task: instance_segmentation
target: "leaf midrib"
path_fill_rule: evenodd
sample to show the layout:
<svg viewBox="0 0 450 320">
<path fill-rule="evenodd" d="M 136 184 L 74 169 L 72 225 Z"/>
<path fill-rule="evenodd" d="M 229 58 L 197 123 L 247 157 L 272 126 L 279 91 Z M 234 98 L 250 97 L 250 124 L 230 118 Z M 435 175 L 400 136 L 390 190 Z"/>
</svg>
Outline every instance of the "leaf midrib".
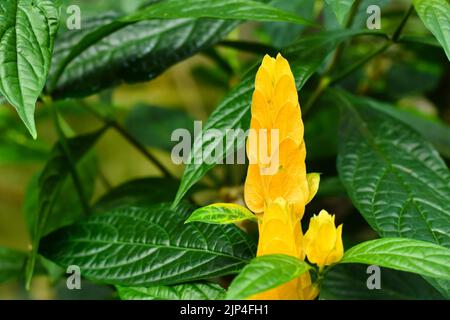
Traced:
<svg viewBox="0 0 450 320">
<path fill-rule="evenodd" d="M 152 248 L 163 249 L 167 249 L 179 251 L 189 251 L 196 252 L 205 253 L 218 256 L 222 256 L 236 260 L 244 262 L 248 262 L 250 260 L 223 253 L 207 250 L 202 249 L 185 247 L 169 245 L 154 244 L 142 243 L 135 243 L 131 242 L 121 241 L 113 240 L 115 241 L 110 241 L 83 239 L 72 239 L 66 243 L 73 243 L 71 242 L 80 243 L 87 243 L 94 244 L 92 243 L 103 244 L 115 245 L 134 246 L 140 246 Z M 65 255 L 70 256 L 71 255 Z"/>
</svg>

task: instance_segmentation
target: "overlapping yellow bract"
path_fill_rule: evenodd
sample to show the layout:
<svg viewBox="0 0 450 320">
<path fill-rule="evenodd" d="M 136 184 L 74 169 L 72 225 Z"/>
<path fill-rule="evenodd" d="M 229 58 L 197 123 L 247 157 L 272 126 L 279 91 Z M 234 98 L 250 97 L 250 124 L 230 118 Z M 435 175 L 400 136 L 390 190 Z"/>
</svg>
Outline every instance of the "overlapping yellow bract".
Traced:
<svg viewBox="0 0 450 320">
<path fill-rule="evenodd" d="M 300 222 L 295 213 L 292 205 L 288 203 L 282 198 L 278 198 L 272 202 L 265 208 L 263 218 L 259 228 L 260 235 L 260 239 L 258 247 L 257 256 L 269 254 L 284 254 L 304 259 L 305 255 L 303 248 L 303 241 Z M 276 288 L 254 295 L 250 299 L 277 300 L 279 299 L 286 300 L 299 300 L 314 299 L 318 293 L 318 288 L 312 285 L 309 273 L 307 273 Z"/>
<path fill-rule="evenodd" d="M 272 130 L 278 130 L 279 141 L 274 150 L 269 141 L 253 141 L 260 139 L 260 135 L 249 135 L 247 146 L 247 154 L 250 162 L 245 183 L 244 196 L 247 205 L 254 213 L 262 215 L 259 230 L 258 256 L 269 254 L 285 254 L 305 259 L 305 252 L 300 221 L 304 214 L 305 206 L 317 192 L 319 175 L 307 177 L 305 164 L 306 150 L 303 138 L 304 130 L 295 82 L 288 62 L 279 54 L 275 59 L 266 55 L 257 73 L 251 109 L 252 113 L 251 128 L 256 131 L 267 130 L 269 137 Z M 300 277 L 278 287 L 250 297 L 254 299 L 314 299 L 318 293 L 318 289 L 312 284 L 309 273 L 305 273 Z M 268 144 L 267 153 L 271 161 L 277 153 L 279 166 L 273 174 L 265 175 L 263 170 L 272 164 L 263 163 L 260 149 L 263 142 Z"/>
<path fill-rule="evenodd" d="M 288 61 L 279 54 L 276 59 L 266 55 L 256 75 L 251 111 L 252 115 L 250 129 L 258 132 L 265 129 L 270 139 L 272 129 L 278 130 L 279 143 L 276 150 L 270 150 L 271 142 L 267 142 L 268 155 L 271 156 L 276 153 L 279 155 L 279 166 L 276 174 L 263 175 L 261 170 L 270 165 L 264 164 L 260 160 L 260 146 L 265 145 L 267 141 L 259 141 L 259 135 L 250 135 L 247 144 L 247 154 L 250 162 L 244 191 L 244 196 L 247 206 L 255 213 L 262 213 L 266 204 L 280 197 L 293 204 L 296 215 L 301 218 L 304 212 L 304 205 L 309 196 L 309 191 L 305 164 L 306 150 L 303 138 L 304 130 L 295 82 Z M 250 149 L 249 146 L 258 146 Z"/>
<path fill-rule="evenodd" d="M 336 228 L 335 225 L 335 217 L 324 210 L 322 210 L 318 215 L 311 218 L 308 230 L 305 235 L 304 240 L 306 254 L 310 262 L 317 264 L 320 268 L 338 262 L 342 257 L 344 252 L 342 240 L 342 224 Z"/>
</svg>

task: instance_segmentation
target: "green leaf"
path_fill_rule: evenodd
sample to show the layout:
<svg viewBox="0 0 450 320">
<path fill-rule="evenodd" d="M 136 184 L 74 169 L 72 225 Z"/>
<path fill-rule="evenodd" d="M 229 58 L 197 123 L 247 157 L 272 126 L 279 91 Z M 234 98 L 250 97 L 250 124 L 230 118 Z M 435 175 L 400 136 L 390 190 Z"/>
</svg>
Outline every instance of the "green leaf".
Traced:
<svg viewBox="0 0 450 320">
<path fill-rule="evenodd" d="M 96 19 L 84 21 L 83 29 L 76 32 L 67 32 L 60 37 L 55 46 L 54 63 L 56 67 L 51 70 L 48 88 L 54 98 L 83 97 L 123 83 L 133 83 L 151 80 L 171 66 L 213 45 L 224 37 L 240 23 L 236 21 L 230 21 L 201 19 L 155 20 L 136 22 L 121 22 L 115 19 L 118 14 L 107 14 Z"/>
<path fill-rule="evenodd" d="M 41 236 L 48 230 L 48 221 L 61 221 L 68 222 L 61 216 L 66 213 L 53 211 L 56 202 L 60 196 L 67 177 L 70 175 L 70 165 L 61 145 L 57 144 L 54 148 L 48 161 L 39 177 L 38 184 L 39 189 L 38 198 L 38 206 L 35 212 L 37 216 L 33 218 L 29 216 L 29 219 L 35 220 L 32 243 L 32 250 L 29 257 L 26 270 L 26 280 L 27 286 L 29 286 L 33 272 Z M 87 153 L 104 132 L 106 127 L 92 133 L 75 137 L 68 140 L 68 147 L 70 151 L 74 162 L 78 163 Z"/>
<path fill-rule="evenodd" d="M 338 166 L 339 176 L 354 204 L 372 227 L 381 237 L 402 237 L 428 241 L 450 248 L 450 205 L 448 201 L 450 190 L 450 175 L 448 169 L 436 151 L 417 132 L 395 119 L 366 104 L 363 100 L 356 100 L 347 95 L 339 94 L 335 98 L 344 108 L 341 126 Z M 450 281 L 446 281 L 431 281 L 443 295 L 450 298 Z"/>
<path fill-rule="evenodd" d="M 176 142 L 171 141 L 171 135 L 176 129 L 181 128 L 188 129 L 191 133 L 193 130 L 193 119 L 190 118 L 185 111 L 181 110 L 157 107 L 141 105 L 138 105 L 129 112 L 125 120 L 125 127 L 131 135 L 144 145 L 151 147 L 156 147 L 167 151 L 171 151 Z"/>
<path fill-rule="evenodd" d="M 83 216 L 83 207 L 81 203 L 72 179 L 71 175 L 63 173 L 61 189 L 53 204 L 44 227 L 41 231 L 42 236 L 47 234 L 61 227 L 72 223 L 79 219 Z M 86 199 L 89 200 L 92 198 L 94 191 L 98 166 L 96 154 L 92 152 L 89 152 L 80 159 L 77 167 L 77 171 Z M 34 175 L 26 190 L 23 209 L 30 234 L 33 235 L 36 221 L 39 209 L 39 177 L 43 174 L 42 172 Z"/>
<path fill-rule="evenodd" d="M 413 129 L 418 132 L 427 140 L 432 143 L 435 148 L 445 157 L 450 158 L 450 126 L 444 123 L 431 120 L 409 112 L 403 111 L 396 107 L 388 104 L 382 103 L 378 101 L 366 98 L 355 98 L 358 102 L 372 108 L 382 112 L 408 125 Z"/>
<path fill-rule="evenodd" d="M 267 22 L 262 25 L 262 29 L 266 32 L 270 39 L 269 43 L 276 47 L 284 47 L 291 44 L 298 39 L 302 32 L 306 27 L 305 25 L 301 25 L 283 22 Z M 309 20 L 314 19 L 314 1 L 306 0 L 287 1 L 283 0 L 274 0 L 269 3 L 275 7 L 295 14 Z"/>
<path fill-rule="evenodd" d="M 418 14 L 420 18 L 424 24 L 433 34 L 445 50 L 448 59 L 450 60 L 450 3 L 446 0 L 413 0 L 413 3 Z"/>
<path fill-rule="evenodd" d="M 216 224 L 226 224 L 238 222 L 244 220 L 257 220 L 256 216 L 250 211 L 246 208 L 240 205 L 232 203 L 216 203 L 198 209 L 194 211 L 186 221 L 186 223 L 195 222 L 200 222 Z"/>
<path fill-rule="evenodd" d="M 245 299 L 255 294 L 269 290 L 300 276 L 311 268 L 307 263 L 294 257 L 280 254 L 275 254 L 273 255 L 263 255 L 252 260 L 231 283 L 227 293 L 226 298 L 232 300 Z"/>
<path fill-rule="evenodd" d="M 84 277 L 98 282 L 126 286 L 142 286 L 169 285 L 221 276 L 238 272 L 255 254 L 256 246 L 245 233 L 233 225 L 191 224 L 184 225 L 184 222 L 192 210 L 188 205 L 181 205 L 175 209 L 169 209 L 170 204 L 165 203 L 146 207 L 135 207 L 121 208 L 97 215 L 93 215 L 83 222 L 61 229 L 44 238 L 41 242 L 41 254 L 62 266 L 78 265 Z"/>
<path fill-rule="evenodd" d="M 45 84 L 50 65 L 55 35 L 58 29 L 59 19 L 58 6 L 54 1 L 46 0 L 5 0 L 0 6 L 0 91 L 8 101 L 14 106 L 33 138 L 37 136 L 34 119 L 35 104 Z"/>
<path fill-rule="evenodd" d="M 340 264 L 332 268 L 327 272 L 320 289 L 320 299 L 331 300 L 384 300 L 388 299 L 401 300 L 437 300 L 442 299 L 441 295 L 421 277 L 412 273 L 408 273 L 390 269 L 380 268 L 381 284 L 381 288 L 370 290 L 367 285 L 367 281 L 371 273 L 367 271 L 367 266 L 354 264 Z"/>
<path fill-rule="evenodd" d="M 343 25 L 348 14 L 355 0 L 325 0 L 328 6 L 331 8 L 340 24 Z"/>
<path fill-rule="evenodd" d="M 26 253 L 7 248 L 0 247 L 0 284 L 12 280 L 17 279 L 22 273 L 26 258 Z"/>
<path fill-rule="evenodd" d="M 200 282 L 196 283 L 189 283 L 170 286 L 139 287 L 129 287 L 117 286 L 118 293 L 121 300 L 220 300 L 224 298 L 225 294 L 225 290 L 217 284 L 205 282 Z"/>
<path fill-rule="evenodd" d="M 338 161 L 337 165 L 340 177 L 353 203 L 373 228 L 383 237 L 404 237 L 433 242 L 450 248 L 450 205 L 448 198 L 450 191 L 450 177 L 449 170 L 434 148 L 417 133 L 401 122 L 367 105 L 362 101 L 341 94 L 336 96 L 337 102 L 343 106 Z"/>
<path fill-rule="evenodd" d="M 128 181 L 112 189 L 98 200 L 94 206 L 95 211 L 102 212 L 114 209 L 123 206 L 146 206 L 163 202 L 168 202 L 172 200 L 176 193 L 180 181 L 166 178 L 152 177 L 148 178 L 142 178 Z"/>
<path fill-rule="evenodd" d="M 260 1 L 242 0 L 172 0 L 159 2 L 130 15 L 120 19 L 120 21 L 138 21 L 150 19 L 198 18 L 209 18 L 239 20 L 269 21 L 290 22 L 305 25 L 315 25 L 315 23 L 301 18 L 296 15 L 276 8 Z"/>
<path fill-rule="evenodd" d="M 223 147 L 215 155 L 216 163 L 243 146 L 244 142 L 235 135 L 233 139 L 226 137 L 227 129 L 241 130 L 245 131 L 249 128 L 251 99 L 254 88 L 254 78 L 257 70 L 254 66 L 236 87 L 232 89 L 216 108 L 203 127 L 203 132 L 212 129 L 218 130 L 223 134 L 220 139 L 207 140 L 199 136 L 194 140 L 193 147 L 190 154 L 174 204 L 179 203 L 187 191 L 210 170 L 216 165 L 196 160 L 203 159 L 203 150 L 215 150 L 220 143 Z M 283 53 L 290 63 L 296 82 L 297 90 L 300 90 L 309 78 L 317 69 L 330 52 L 341 42 L 353 36 L 367 33 L 360 31 L 332 31 L 304 38 L 286 49 Z"/>
<path fill-rule="evenodd" d="M 402 271 L 410 272 L 434 278 L 450 280 L 450 249 L 444 247 L 430 242 L 401 238 L 383 238 L 385 239 L 370 240 L 357 245 L 346 251 L 340 263 L 360 263 L 372 265 L 377 265 Z"/>
</svg>

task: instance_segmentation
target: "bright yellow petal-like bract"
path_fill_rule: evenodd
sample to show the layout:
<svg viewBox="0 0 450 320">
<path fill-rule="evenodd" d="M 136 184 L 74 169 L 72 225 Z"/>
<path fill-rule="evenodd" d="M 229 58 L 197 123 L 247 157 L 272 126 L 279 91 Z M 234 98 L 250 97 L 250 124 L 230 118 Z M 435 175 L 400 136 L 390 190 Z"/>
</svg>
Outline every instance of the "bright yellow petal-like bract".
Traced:
<svg viewBox="0 0 450 320">
<path fill-rule="evenodd" d="M 245 187 L 244 195 L 247 206 L 255 213 L 262 213 L 266 204 L 281 196 L 294 205 L 294 211 L 300 219 L 304 212 L 305 199 L 309 199 L 309 191 L 305 165 L 306 149 L 303 140 L 303 134 L 304 130 L 295 82 L 294 78 L 287 60 L 278 54 L 276 59 L 266 55 L 256 75 L 255 86 L 251 108 L 252 114 L 249 138 L 247 144 L 247 154 L 250 162 Z M 278 143 L 272 145 L 272 134 L 276 130 Z M 261 133 L 266 133 L 262 138 Z M 269 171 L 268 175 L 264 170 Z"/>
<path fill-rule="evenodd" d="M 305 206 L 318 190 L 319 176 L 307 176 L 305 163 L 306 149 L 303 137 L 304 130 L 295 82 L 288 62 L 279 54 L 275 59 L 266 55 L 257 73 L 251 109 L 252 113 L 250 133 L 247 142 L 247 155 L 249 159 L 249 164 L 244 192 L 245 201 L 249 209 L 261 216 L 259 230 L 258 256 L 269 254 L 285 254 L 305 260 L 305 254 L 300 221 L 305 211 Z M 314 299 L 318 294 L 318 288 L 312 283 L 309 271 L 299 277 L 273 289 L 254 295 L 250 299 Z"/>
<path fill-rule="evenodd" d="M 269 254 L 284 254 L 304 259 L 305 254 L 303 251 L 303 238 L 299 219 L 297 219 L 292 205 L 282 198 L 278 198 L 269 204 L 265 209 L 262 221 L 259 226 L 259 242 L 257 256 Z M 310 273 L 306 273 L 301 276 L 273 289 L 254 295 L 249 299 L 262 299 L 269 300 L 282 299 L 284 300 L 313 299 L 318 295 L 318 290 L 311 282 Z"/>
<path fill-rule="evenodd" d="M 310 262 L 317 264 L 320 268 L 338 262 L 342 258 L 344 250 L 342 240 L 342 224 L 336 228 L 335 223 L 335 217 L 324 210 L 322 210 L 319 215 L 311 218 L 308 231 L 306 233 L 304 238 L 306 254 Z"/>
</svg>

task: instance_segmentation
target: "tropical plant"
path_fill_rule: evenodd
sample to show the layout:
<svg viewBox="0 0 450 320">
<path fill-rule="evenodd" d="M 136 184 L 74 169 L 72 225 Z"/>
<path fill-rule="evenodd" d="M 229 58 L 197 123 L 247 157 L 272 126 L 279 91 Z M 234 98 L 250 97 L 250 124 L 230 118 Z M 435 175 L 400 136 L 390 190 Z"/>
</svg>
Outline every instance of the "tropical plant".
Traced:
<svg viewBox="0 0 450 320">
<path fill-rule="evenodd" d="M 43 291 L 52 298 L 198 299 L 450 299 L 450 127 L 450 61 L 450 3 L 446 0 L 324 0 L 132 0 L 1 0 L 0 13 L 0 298 L 41 298 Z M 277 133 L 264 141 L 269 145 L 262 152 L 260 131 Z"/>
</svg>

